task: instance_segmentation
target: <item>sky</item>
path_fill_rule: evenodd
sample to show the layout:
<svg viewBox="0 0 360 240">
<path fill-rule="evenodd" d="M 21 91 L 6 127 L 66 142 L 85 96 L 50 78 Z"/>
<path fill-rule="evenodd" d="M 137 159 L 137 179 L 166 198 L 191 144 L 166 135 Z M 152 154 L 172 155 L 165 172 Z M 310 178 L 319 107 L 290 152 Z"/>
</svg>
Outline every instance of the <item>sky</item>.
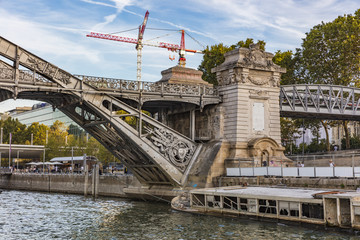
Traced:
<svg viewBox="0 0 360 240">
<path fill-rule="evenodd" d="M 125 43 L 85 37 L 89 32 L 116 33 L 120 36 L 137 38 L 137 28 L 142 23 L 146 10 L 150 13 L 144 35 L 144 41 L 150 43 L 163 42 L 180 44 L 180 34 L 179 30 L 184 29 L 187 33 L 185 43 L 187 49 L 201 50 L 208 46 L 221 43 L 229 46 L 247 38 L 252 38 L 256 41 L 263 39 L 266 43 L 266 51 L 274 53 L 278 50 L 284 51 L 299 48 L 306 33 L 314 26 L 322 22 L 328 22 L 334 20 L 338 15 L 352 14 L 360 7 L 359 0 L 223 0 L 184 0 L 180 1 L 166 0 L 31 0 L 0 0 L 0 35 L 46 60 L 71 73 L 75 74 L 135 80 L 137 63 L 135 44 Z M 149 46 L 144 46 L 142 53 L 142 81 L 156 81 L 161 79 L 161 71 L 176 65 L 178 57 L 176 53 L 170 52 L 166 49 Z M 0 103 L 0 112 L 6 111 L 17 106 L 31 105 L 33 102 L 8 100 Z M 187 67 L 197 68 L 203 59 L 201 54 L 187 56 Z M 170 61 L 175 56 L 176 60 Z"/>
</svg>

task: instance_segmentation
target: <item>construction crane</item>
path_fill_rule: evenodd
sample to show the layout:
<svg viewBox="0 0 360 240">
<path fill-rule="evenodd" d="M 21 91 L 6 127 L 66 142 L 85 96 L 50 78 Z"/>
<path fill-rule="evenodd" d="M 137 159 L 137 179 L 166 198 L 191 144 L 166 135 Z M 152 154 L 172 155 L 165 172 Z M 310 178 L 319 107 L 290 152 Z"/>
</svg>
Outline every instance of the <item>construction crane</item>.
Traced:
<svg viewBox="0 0 360 240">
<path fill-rule="evenodd" d="M 188 53 L 204 53 L 201 51 L 197 50 L 185 49 L 185 31 L 181 29 L 181 39 L 180 46 L 176 44 L 162 42 L 148 43 L 143 43 L 143 37 L 146 25 L 148 18 L 149 12 L 147 11 L 144 18 L 143 23 L 139 27 L 139 33 L 137 39 L 133 38 L 119 36 L 115 35 L 92 32 L 85 36 L 90 37 L 109 40 L 136 44 L 137 54 L 137 81 L 140 82 L 141 80 L 141 61 L 142 55 L 141 50 L 144 45 L 168 49 L 170 51 L 179 52 L 179 65 L 185 68 L 186 60 L 185 55 L 188 51 Z"/>
<path fill-rule="evenodd" d="M 186 52 L 193 53 L 203 53 L 203 51 L 186 49 L 185 46 L 185 31 L 181 29 L 181 38 L 180 47 L 178 44 L 174 44 L 162 42 L 150 43 L 143 43 L 143 37 L 147 22 L 149 14 L 148 10 L 145 14 L 144 19 L 142 23 L 139 27 L 138 37 L 137 39 L 133 38 L 117 36 L 116 35 L 99 33 L 92 32 L 85 36 L 90 37 L 109 40 L 129 43 L 136 44 L 137 56 L 137 76 L 139 95 L 141 100 L 141 89 L 140 85 L 141 79 L 141 67 L 142 49 L 144 45 L 152 46 L 162 48 L 168 49 L 170 51 L 179 51 L 179 65 L 185 68 L 186 60 L 185 56 Z M 142 102 L 139 100 L 138 106 L 139 114 L 138 125 L 138 129 L 139 137 L 141 137 L 142 123 L 142 112 L 141 110 L 142 106 Z"/>
</svg>

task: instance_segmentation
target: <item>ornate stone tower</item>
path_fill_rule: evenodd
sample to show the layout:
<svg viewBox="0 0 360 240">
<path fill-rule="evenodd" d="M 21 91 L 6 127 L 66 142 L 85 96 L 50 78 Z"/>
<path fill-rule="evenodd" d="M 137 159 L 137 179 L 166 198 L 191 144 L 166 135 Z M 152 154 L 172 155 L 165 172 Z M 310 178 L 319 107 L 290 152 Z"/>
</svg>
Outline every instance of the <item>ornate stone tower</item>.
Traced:
<svg viewBox="0 0 360 240">
<path fill-rule="evenodd" d="M 281 74 L 287 71 L 272 62 L 273 54 L 263 51 L 256 45 L 252 45 L 249 49 L 245 48 L 236 49 L 225 54 L 225 61 L 219 66 L 213 69 L 216 74 L 219 85 L 219 93 L 223 98 L 223 103 L 219 105 L 223 116 L 219 137 L 223 142 L 228 144 L 229 155 L 228 153 L 227 163 L 236 162 L 237 166 L 247 167 L 252 166 L 279 165 L 285 163 L 286 159 L 283 155 L 283 148 L 281 144 L 279 103 L 279 83 Z"/>
</svg>

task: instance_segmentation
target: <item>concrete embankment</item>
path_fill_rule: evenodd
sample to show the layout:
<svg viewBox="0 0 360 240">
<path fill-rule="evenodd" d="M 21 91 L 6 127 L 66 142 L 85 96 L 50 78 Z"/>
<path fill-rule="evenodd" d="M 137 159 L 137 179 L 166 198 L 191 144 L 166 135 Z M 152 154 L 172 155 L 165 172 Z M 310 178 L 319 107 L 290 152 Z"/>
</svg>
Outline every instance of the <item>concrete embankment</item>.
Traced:
<svg viewBox="0 0 360 240">
<path fill-rule="evenodd" d="M 85 175 L 71 174 L 13 174 L 0 174 L 0 189 L 6 189 L 51 192 L 58 193 L 85 194 L 85 183 L 87 183 L 86 192 L 90 196 L 97 192 L 99 196 L 122 197 L 126 198 L 145 199 L 160 200 L 164 199 L 169 200 L 178 195 L 179 192 L 171 186 L 156 186 L 150 187 L 142 186 L 134 176 L 130 175 L 100 175 L 98 181 L 93 181 L 92 176 L 88 176 L 88 180 L 85 181 Z M 264 177 L 220 177 L 213 181 L 214 186 L 225 186 L 242 185 L 244 184 L 254 186 L 258 185 L 267 186 L 273 186 L 278 185 L 290 187 L 344 189 L 355 190 L 360 187 L 360 178 L 353 179 L 341 178 L 286 178 Z M 93 185 L 97 182 L 97 186 Z"/>
<path fill-rule="evenodd" d="M 90 196 L 98 195 L 99 196 L 120 197 L 137 199 L 162 201 L 164 200 L 169 201 L 179 193 L 170 186 L 165 186 L 149 187 L 141 185 L 139 181 L 132 175 L 98 175 L 98 180 L 94 179 L 92 175 L 87 176 L 87 182 L 85 175 L 75 174 L 27 174 L 16 173 L 12 174 L 0 174 L 0 189 L 35 191 L 78 194 Z"/>
<path fill-rule="evenodd" d="M 0 188 L 5 189 L 53 192 L 61 193 L 84 194 L 85 188 L 85 175 L 71 174 L 13 174 L 11 175 L 0 175 Z M 111 175 L 109 176 L 100 176 L 98 183 L 98 195 L 103 196 L 124 197 L 128 197 L 124 191 L 125 188 L 136 188 L 140 187 L 140 184 L 133 175 Z M 92 195 L 94 190 L 92 176 L 88 176 L 88 178 L 86 190 L 88 195 Z"/>
</svg>

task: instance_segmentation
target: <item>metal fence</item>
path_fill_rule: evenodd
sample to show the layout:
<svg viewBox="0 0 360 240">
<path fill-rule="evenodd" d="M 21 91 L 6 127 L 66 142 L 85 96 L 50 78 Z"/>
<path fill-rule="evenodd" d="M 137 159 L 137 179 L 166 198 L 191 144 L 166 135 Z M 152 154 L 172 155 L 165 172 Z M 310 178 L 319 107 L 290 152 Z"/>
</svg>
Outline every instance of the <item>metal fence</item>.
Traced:
<svg viewBox="0 0 360 240">
<path fill-rule="evenodd" d="M 226 168 L 227 176 L 231 177 L 232 176 L 236 177 L 255 176 L 268 176 L 291 177 L 344 177 L 351 178 L 360 177 L 360 167 L 253 167 L 251 168 Z"/>
<path fill-rule="evenodd" d="M 7 167 L 0 167 L 0 174 L 3 173 L 11 173 L 11 169 Z"/>
<path fill-rule="evenodd" d="M 294 162 L 288 165 L 288 161 L 282 161 L 285 159 L 280 159 L 273 157 L 268 160 L 270 160 L 266 165 L 268 166 L 262 166 L 256 165 L 254 159 L 252 163 L 248 163 L 250 167 L 241 167 L 241 159 L 238 166 L 235 164 L 226 168 L 226 175 L 230 177 L 232 176 L 236 177 L 249 176 L 267 176 L 290 177 L 342 177 L 353 178 L 360 177 L 360 153 L 352 151 L 348 151 L 346 152 L 334 152 L 330 154 L 308 155 L 286 156 Z"/>
</svg>

